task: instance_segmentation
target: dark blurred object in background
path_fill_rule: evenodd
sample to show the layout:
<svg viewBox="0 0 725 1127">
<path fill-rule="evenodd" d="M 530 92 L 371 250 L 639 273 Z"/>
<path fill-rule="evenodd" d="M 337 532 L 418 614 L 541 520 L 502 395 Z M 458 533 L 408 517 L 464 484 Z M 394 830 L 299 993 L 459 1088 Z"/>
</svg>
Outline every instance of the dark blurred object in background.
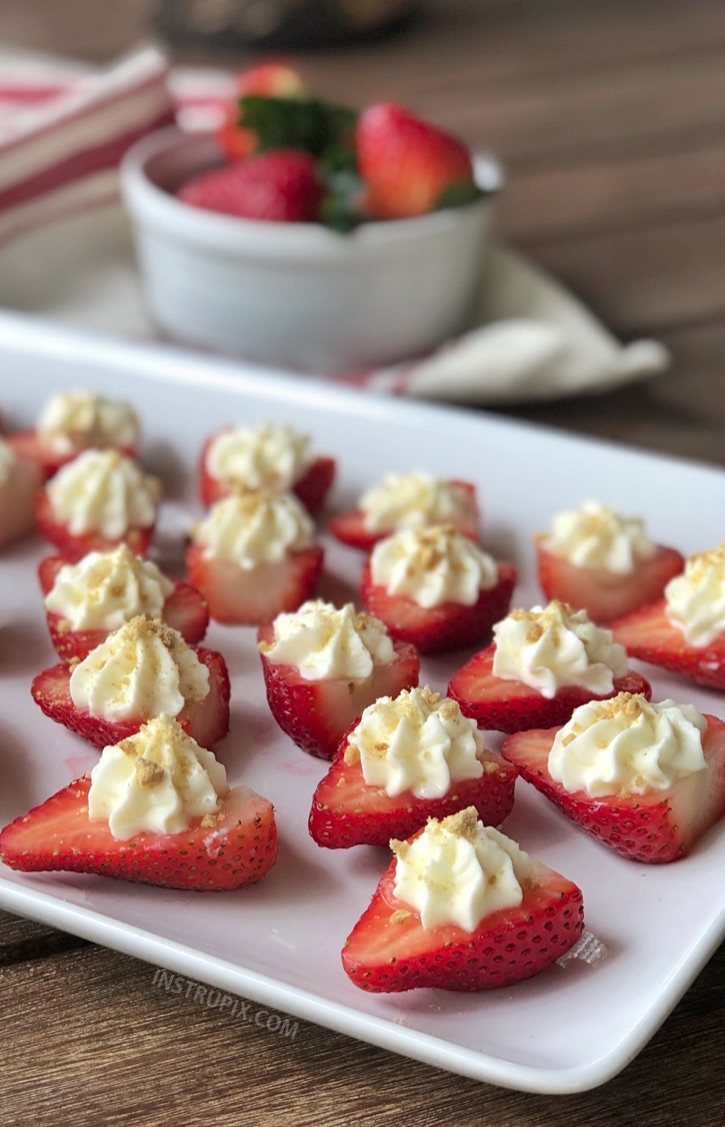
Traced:
<svg viewBox="0 0 725 1127">
<path fill-rule="evenodd" d="M 372 40 L 399 30 L 406 26 L 420 8 L 419 0 L 159 0 L 154 20 L 156 31 L 170 43 L 226 49 L 245 48 L 296 50 L 312 49 L 358 40 Z"/>
</svg>

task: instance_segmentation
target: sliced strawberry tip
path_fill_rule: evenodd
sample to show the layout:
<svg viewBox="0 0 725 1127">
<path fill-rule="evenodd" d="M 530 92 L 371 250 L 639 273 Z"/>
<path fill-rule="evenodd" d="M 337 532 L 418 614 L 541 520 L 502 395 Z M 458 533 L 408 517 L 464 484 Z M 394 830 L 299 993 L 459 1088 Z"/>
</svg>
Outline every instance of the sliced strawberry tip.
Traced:
<svg viewBox="0 0 725 1127">
<path fill-rule="evenodd" d="M 349 936 L 342 952 L 343 967 L 355 986 L 372 993 L 407 991 L 419 987 L 471 992 L 512 985 L 544 971 L 573 946 L 583 931 L 583 896 L 576 884 L 538 862 L 532 882 L 523 884 L 524 897 L 519 907 L 500 910 L 484 918 L 473 933 L 451 924 L 427 930 L 422 926 L 419 914 L 394 896 L 395 859 L 382 878 L 371 902 Z"/>
<path fill-rule="evenodd" d="M 576 609 L 585 609 L 594 622 L 606 623 L 660 598 L 668 581 L 682 572 L 685 562 L 684 557 L 676 549 L 660 546 L 652 558 L 641 563 L 630 573 L 618 574 L 603 568 L 592 568 L 577 566 L 550 551 L 540 542 L 537 546 L 537 564 L 540 585 L 548 600 L 557 599 L 567 603 Z"/>
<path fill-rule="evenodd" d="M 187 571 L 191 581 L 206 597 L 212 619 L 220 623 L 242 625 L 259 625 L 271 622 L 279 613 L 295 611 L 315 594 L 323 568 L 324 551 L 319 544 L 281 560 L 263 564 L 251 569 L 242 568 L 232 560 L 221 560 L 206 556 L 202 547 L 194 544 L 187 549 L 186 560 Z"/>
<path fill-rule="evenodd" d="M 499 826 L 508 815 L 513 807 L 516 770 L 499 756 L 485 749 L 480 756 L 484 769 L 480 778 L 455 782 L 443 797 L 430 799 L 418 798 L 410 790 L 390 797 L 383 787 L 366 784 L 360 761 L 349 764 L 345 762 L 346 739 L 344 737 L 329 770 L 315 790 L 309 821 L 309 833 L 318 844 L 327 848 L 346 848 L 360 844 L 387 846 L 391 838 L 406 839 L 424 826 L 429 817 L 440 819 L 473 805 L 484 825 Z"/>
<path fill-rule="evenodd" d="M 3 829 L 0 835 L 0 860 L 13 869 L 24 872 L 47 871 L 73 871 L 170 888 L 199 891 L 229 890 L 258 881 L 273 867 L 277 858 L 277 831 L 272 804 L 247 787 L 232 788 L 216 814 L 194 820 L 188 829 L 176 835 L 142 832 L 125 841 L 115 839 L 106 823 L 88 819 L 89 776 L 79 779 Z"/>
<path fill-rule="evenodd" d="M 450 602 L 432 608 L 423 608 L 410 597 L 388 594 L 385 588 L 373 583 L 369 559 L 364 566 L 361 589 L 362 598 L 367 611 L 385 623 L 392 637 L 413 643 L 421 653 L 440 653 L 477 645 L 489 640 L 493 625 L 508 614 L 517 575 L 516 570 L 510 563 L 498 564 L 498 582 L 492 587 L 481 591 L 476 603 L 471 606 Z"/>
<path fill-rule="evenodd" d="M 621 677 L 615 678 L 612 692 L 603 697 L 577 686 L 561 687 L 553 698 L 548 698 L 538 691 L 518 680 L 501 679 L 493 674 L 494 644 L 473 656 L 463 667 L 455 672 L 448 685 L 447 695 L 458 702 L 464 715 L 475 720 L 480 728 L 510 733 L 527 729 L 552 727 L 566 723 L 576 707 L 593 699 L 605 699 L 623 692 L 642 694 L 649 700 L 652 694 L 651 686 L 645 677 L 631 670 Z"/>
<path fill-rule="evenodd" d="M 666 600 L 663 598 L 650 605 L 612 622 L 610 627 L 616 641 L 625 646 L 631 657 L 667 670 L 709 688 L 725 689 L 725 632 L 705 646 L 696 647 L 689 644 L 680 629 L 670 621 L 666 612 Z"/>
<path fill-rule="evenodd" d="M 93 715 L 87 710 L 76 706 L 70 694 L 71 667 L 63 662 L 39 673 L 31 683 L 31 695 L 46 716 L 64 726 L 98 748 L 116 744 L 136 733 L 149 717 L 115 720 Z M 202 747 L 211 748 L 227 734 L 229 727 L 230 682 L 226 664 L 221 654 L 202 648 L 196 648 L 197 657 L 209 670 L 209 692 L 203 700 L 187 703 L 176 718 L 181 726 Z"/>
<path fill-rule="evenodd" d="M 549 755 L 558 728 L 526 731 L 507 736 L 502 745 L 502 755 L 516 766 L 524 779 L 531 783 L 579 827 L 619 855 L 629 860 L 650 863 L 668 863 L 687 856 L 699 840 L 725 813 L 725 722 L 708 715 L 703 744 L 706 767 L 679 780 L 667 789 L 650 791 L 645 793 L 592 797 L 585 791 L 569 792 L 551 776 L 548 765 Z"/>
<path fill-rule="evenodd" d="M 381 696 L 395 697 L 404 689 L 416 686 L 419 678 L 420 662 L 418 651 L 409 643 L 394 641 L 396 658 L 386 665 L 376 666 L 370 678 L 357 682 L 341 679 L 314 681 L 305 680 L 295 666 L 272 661 L 261 651 L 261 656 L 267 698 L 271 711 L 282 730 L 303 750 L 314 756 L 330 760 L 334 757 L 342 737 L 366 707 Z M 260 627 L 258 639 L 261 644 L 271 644 L 274 637 L 273 624 Z"/>
</svg>

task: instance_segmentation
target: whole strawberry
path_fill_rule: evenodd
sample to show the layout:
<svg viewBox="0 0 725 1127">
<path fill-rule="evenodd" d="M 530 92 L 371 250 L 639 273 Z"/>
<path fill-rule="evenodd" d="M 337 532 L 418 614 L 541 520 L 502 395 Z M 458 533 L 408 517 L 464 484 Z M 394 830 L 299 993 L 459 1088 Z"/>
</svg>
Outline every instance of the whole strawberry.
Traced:
<svg viewBox="0 0 725 1127">
<path fill-rule="evenodd" d="M 460 139 L 417 117 L 402 107 L 392 103 L 379 103 L 364 109 L 359 116 L 355 137 L 359 173 L 367 187 L 367 210 L 373 218 L 384 219 L 408 218 L 428 213 L 448 201 L 463 202 L 478 195 L 474 180 L 472 162 L 468 149 Z"/>
<path fill-rule="evenodd" d="M 246 160 L 201 174 L 182 186 L 178 193 L 178 198 L 193 206 L 243 218 L 277 222 L 307 222 L 316 220 L 323 195 L 323 189 L 317 178 L 314 158 L 309 154 L 294 150 L 274 149 L 251 157 Z"/>
<path fill-rule="evenodd" d="M 224 153 L 229 160 L 241 160 L 251 155 L 259 147 L 259 138 L 256 132 L 242 124 L 244 114 L 240 104 L 240 99 L 253 95 L 266 98 L 287 99 L 305 97 L 306 91 L 298 72 L 283 63 L 268 62 L 260 64 L 241 73 L 237 78 L 235 99 L 229 105 L 224 123 L 217 132 L 217 138 Z"/>
</svg>

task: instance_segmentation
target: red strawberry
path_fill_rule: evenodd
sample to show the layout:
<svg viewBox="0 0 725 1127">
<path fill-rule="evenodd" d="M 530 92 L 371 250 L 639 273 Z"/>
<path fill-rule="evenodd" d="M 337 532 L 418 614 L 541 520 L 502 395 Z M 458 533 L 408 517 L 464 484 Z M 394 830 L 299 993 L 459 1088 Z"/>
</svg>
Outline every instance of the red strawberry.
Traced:
<svg viewBox="0 0 725 1127">
<path fill-rule="evenodd" d="M 436 799 L 417 798 L 410 790 L 391 798 L 381 786 L 370 785 L 365 782 L 360 760 L 348 764 L 345 759 L 347 740 L 343 738 L 330 768 L 315 790 L 309 821 L 310 834 L 319 845 L 329 848 L 347 848 L 358 844 L 387 845 L 391 838 L 407 838 L 423 826 L 429 817 L 440 819 L 468 807 L 474 807 L 483 824 L 498 826 L 510 812 L 513 806 L 516 770 L 494 753 L 484 748 L 479 756 L 485 768 L 481 778 L 464 780 L 453 784 L 448 794 Z"/>
<path fill-rule="evenodd" d="M 483 919 L 472 933 L 452 923 L 425 930 L 418 913 L 394 896 L 396 858 L 381 879 L 370 904 L 347 939 L 342 955 L 343 967 L 354 984 L 370 993 L 397 992 L 424 987 L 469 992 L 513 985 L 544 970 L 571 948 L 583 932 L 583 898 L 580 889 L 571 881 L 537 861 L 530 881 L 523 884 L 524 898 L 519 906 L 496 911 Z"/>
<path fill-rule="evenodd" d="M 315 160 L 309 154 L 290 149 L 276 149 L 264 152 L 239 162 L 198 175 L 184 185 L 178 192 L 178 198 L 195 207 L 247 219 L 275 222 L 311 222 L 316 220 L 323 195 L 323 189 L 317 177 Z"/>
<path fill-rule="evenodd" d="M 462 184 L 474 187 L 473 167 L 469 150 L 460 139 L 419 118 L 400 106 L 389 103 L 378 103 L 365 108 L 359 115 L 355 138 L 359 172 L 367 187 L 367 210 L 376 219 L 396 219 L 417 216 L 433 211 L 447 191 Z"/>
<path fill-rule="evenodd" d="M 89 777 L 85 775 L 9 825 L 0 834 L 0 859 L 11 868 L 25 872 L 67 870 L 185 890 L 209 891 L 232 889 L 257 881 L 271 869 L 277 859 L 277 833 L 272 804 L 245 786 L 231 789 L 218 813 L 194 821 L 187 831 L 177 834 L 138 833 L 128 841 L 116 840 L 105 822 L 88 820 Z"/>
<path fill-rule="evenodd" d="M 70 694 L 71 665 L 63 662 L 43 671 L 34 678 L 30 689 L 33 698 L 45 714 L 99 748 L 118 743 L 137 732 L 149 717 L 145 716 L 132 719 L 112 720 L 99 716 L 92 716 L 90 712 L 75 705 Z M 220 653 L 201 648 L 195 650 L 198 658 L 209 670 L 209 692 L 203 700 L 187 703 L 176 718 L 181 726 L 201 747 L 210 748 L 227 734 L 229 727 L 230 682 L 226 664 Z"/>
<path fill-rule="evenodd" d="M 297 72 L 290 67 L 280 63 L 262 63 L 243 72 L 237 78 L 236 97 L 229 107 L 226 120 L 217 133 L 217 138 L 224 153 L 231 160 L 241 160 L 251 155 L 258 147 L 258 137 L 254 131 L 243 126 L 241 122 L 243 116 L 240 110 L 239 99 L 249 95 L 256 95 L 271 98 L 298 98 L 304 96 L 305 88 Z"/>
<path fill-rule="evenodd" d="M 324 550 L 318 545 L 290 555 L 283 560 L 262 564 L 252 569 L 244 569 L 231 560 L 211 558 L 205 555 L 203 547 L 193 544 L 187 549 L 186 562 L 189 579 L 205 596 L 208 601 L 211 617 L 216 621 L 227 624 L 254 625 L 271 622 L 279 613 L 295 611 L 315 594 L 323 566 Z"/>
<path fill-rule="evenodd" d="M 36 430 L 18 432 L 6 436 L 6 440 L 13 448 L 19 457 L 30 459 L 40 466 L 46 480 L 54 475 L 58 470 L 71 461 L 82 451 L 83 446 L 68 452 L 61 453 L 41 438 Z M 136 447 L 119 447 L 119 452 L 131 458 L 136 458 Z"/>
<path fill-rule="evenodd" d="M 356 509 L 331 517 L 328 527 L 330 532 L 340 541 L 350 546 L 368 551 L 380 540 L 398 530 L 395 526 L 377 531 L 370 531 L 365 524 L 365 515 L 362 510 Z M 474 540 L 478 537 L 480 516 L 477 502 L 476 487 L 471 483 L 458 480 L 451 480 L 450 485 L 465 492 L 469 519 L 457 521 L 452 516 L 446 516 L 445 523 L 452 524 L 463 534 Z"/>
<path fill-rule="evenodd" d="M 640 862 L 663 863 L 677 860 L 687 855 L 701 836 L 725 814 L 725 722 L 707 715 L 707 729 L 703 737 L 703 750 L 707 765 L 705 769 L 681 779 L 668 789 L 641 794 L 591 797 L 585 791 L 569 792 L 551 776 L 548 767 L 548 758 L 558 728 L 526 731 L 507 736 L 502 745 L 502 754 L 519 769 L 520 773 L 581 828 L 623 857 Z"/>
<path fill-rule="evenodd" d="M 161 618 L 168 625 L 179 632 L 189 645 L 196 645 L 204 639 L 209 621 L 209 607 L 203 595 L 189 584 L 173 579 L 174 589 L 166 599 Z M 52 642 L 59 656 L 65 661 L 81 660 L 108 636 L 109 631 L 92 629 L 86 630 L 74 630 L 69 628 L 67 620 L 57 612 L 45 610 Z M 44 596 L 51 591 L 60 568 L 75 561 L 62 556 L 51 556 L 41 561 L 38 572 L 41 588 Z"/>
<path fill-rule="evenodd" d="M 35 500 L 43 484 L 44 477 L 42 469 L 36 462 L 28 458 L 16 455 L 6 480 L 0 483 L 0 547 L 18 540 L 34 531 L 36 522 L 35 517 Z"/>
<path fill-rule="evenodd" d="M 507 614 L 516 582 L 516 569 L 509 563 L 498 563 L 498 581 L 494 587 L 482 590 L 476 603 L 470 606 L 449 602 L 436 607 L 424 608 L 407 596 L 389 594 L 384 587 L 373 584 L 370 561 L 367 560 L 363 572 L 361 591 L 363 602 L 369 613 L 383 621 L 392 637 L 413 643 L 421 653 L 444 652 L 478 644 L 490 637 L 492 626 Z"/>
<path fill-rule="evenodd" d="M 606 623 L 659 598 L 670 579 L 682 572 L 685 562 L 683 557 L 676 549 L 660 546 L 652 558 L 639 564 L 633 572 L 619 575 L 603 568 L 591 568 L 577 566 L 547 550 L 541 542 L 537 546 L 538 572 L 540 585 L 548 600 L 557 599 L 579 609 L 584 609 L 595 622 Z"/>
<path fill-rule="evenodd" d="M 610 624 L 615 640 L 624 646 L 632 657 L 663 668 L 711 688 L 725 689 L 725 633 L 719 636 L 706 646 L 696 647 L 688 644 L 682 633 L 668 618 L 666 612 L 666 599 L 662 599 L 618 619 Z"/>
<path fill-rule="evenodd" d="M 149 550 L 154 531 L 154 525 L 143 528 L 129 528 L 123 536 L 111 539 L 106 537 L 99 532 L 90 532 L 82 534 L 73 534 L 67 524 L 57 521 L 46 492 L 41 492 L 36 499 L 35 514 L 38 531 L 68 559 L 75 562 L 91 551 L 107 551 L 124 541 L 135 555 L 145 556 Z"/>
<path fill-rule="evenodd" d="M 317 456 L 305 472 L 290 488 L 313 516 L 320 510 L 333 483 L 337 464 L 333 458 L 325 456 Z M 206 507 L 229 495 L 233 484 L 246 489 L 249 483 L 242 481 L 232 483 L 215 476 L 208 468 L 207 459 L 209 448 L 221 431 L 210 436 L 203 445 L 199 467 L 201 500 Z M 265 487 L 272 488 L 268 482 Z M 223 428 L 228 431 L 234 428 Z"/>
<path fill-rule="evenodd" d="M 396 696 L 404 689 L 418 684 L 420 662 L 417 650 L 411 644 L 395 641 L 396 658 L 388 664 L 376 666 L 368 680 L 354 682 L 344 679 L 313 681 L 304 679 L 295 666 L 272 661 L 260 650 L 268 702 L 277 723 L 294 742 L 309 754 L 330 760 L 334 757 L 342 737 L 365 708 L 380 696 Z M 262 646 L 271 644 L 274 638 L 273 624 L 260 627 L 258 638 Z"/>
<path fill-rule="evenodd" d="M 496 646 L 492 644 L 474 656 L 454 674 L 448 685 L 447 695 L 458 702 L 464 715 L 476 720 L 481 729 L 495 730 L 509 733 L 534 728 L 552 727 L 566 723 L 576 707 L 592 699 L 603 699 L 582 688 L 574 686 L 560 688 L 553 698 L 547 698 L 523 682 L 499 678 L 493 674 L 493 660 Z M 611 697 L 622 691 L 645 695 L 647 699 L 651 698 L 651 687 L 646 679 L 634 671 L 629 671 L 625 676 L 615 679 Z"/>
</svg>

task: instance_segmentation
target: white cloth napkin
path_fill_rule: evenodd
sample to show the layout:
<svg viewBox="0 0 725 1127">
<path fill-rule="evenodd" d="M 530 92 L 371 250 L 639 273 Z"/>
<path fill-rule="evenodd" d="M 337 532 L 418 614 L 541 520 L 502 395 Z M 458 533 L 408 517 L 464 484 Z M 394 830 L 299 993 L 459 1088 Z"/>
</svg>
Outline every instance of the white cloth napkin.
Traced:
<svg viewBox="0 0 725 1127">
<path fill-rule="evenodd" d="M 21 54 L 0 55 L 0 246 L 40 228 L 118 201 L 117 164 L 128 146 L 145 133 L 177 119 L 184 129 L 214 128 L 234 90 L 234 76 L 226 71 L 170 69 L 162 53 L 144 46 L 103 71 L 61 60 Z M 479 303 L 470 330 L 423 358 L 345 378 L 346 382 L 396 394 L 474 404 L 544 399 L 611 388 L 654 375 L 669 366 L 668 351 L 657 342 L 644 340 L 622 346 L 578 300 L 543 272 L 503 246 L 489 251 Z"/>
</svg>

